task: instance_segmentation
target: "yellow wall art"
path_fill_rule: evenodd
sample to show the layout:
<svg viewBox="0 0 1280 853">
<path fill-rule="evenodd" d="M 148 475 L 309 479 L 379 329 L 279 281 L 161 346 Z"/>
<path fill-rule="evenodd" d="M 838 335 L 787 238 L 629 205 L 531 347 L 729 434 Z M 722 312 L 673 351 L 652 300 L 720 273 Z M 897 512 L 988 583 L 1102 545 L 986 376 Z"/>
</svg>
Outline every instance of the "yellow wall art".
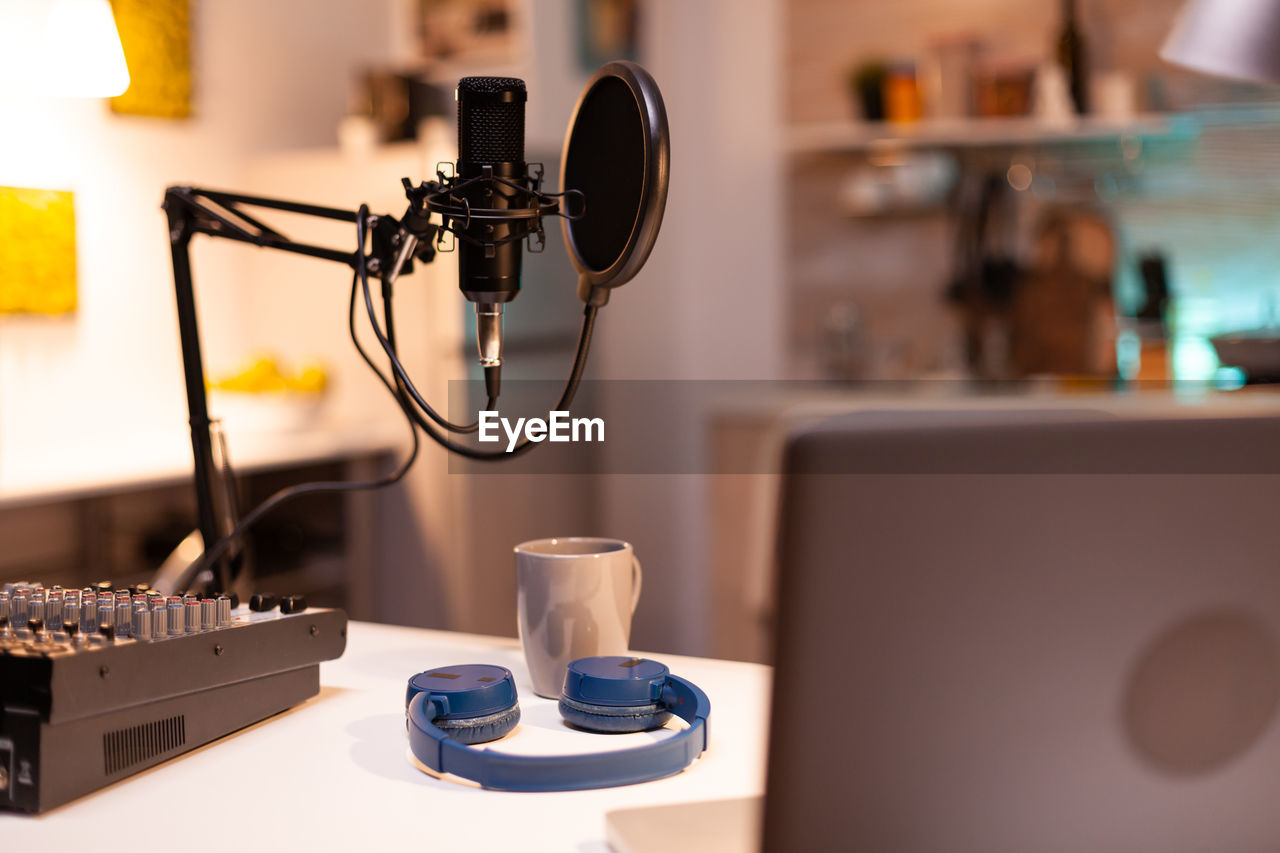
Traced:
<svg viewBox="0 0 1280 853">
<path fill-rule="evenodd" d="M 76 238 L 73 193 L 65 191 L 7 187 L 0 187 L 0 314 L 27 314 L 60 315 L 74 312 L 77 304 Z"/>
<path fill-rule="evenodd" d="M 110 100 L 115 113 L 166 118 L 185 118 L 191 115 L 192 87 L 189 1 L 185 0 L 112 0 L 112 6 L 130 77 L 130 86 L 123 94 Z"/>
</svg>

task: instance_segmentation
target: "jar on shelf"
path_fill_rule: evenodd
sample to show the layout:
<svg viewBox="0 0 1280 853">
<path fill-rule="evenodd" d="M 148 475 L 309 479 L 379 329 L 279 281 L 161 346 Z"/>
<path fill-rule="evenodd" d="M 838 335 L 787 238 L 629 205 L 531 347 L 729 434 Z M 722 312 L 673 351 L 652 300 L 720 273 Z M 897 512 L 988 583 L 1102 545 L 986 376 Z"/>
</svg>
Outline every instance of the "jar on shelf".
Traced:
<svg viewBox="0 0 1280 853">
<path fill-rule="evenodd" d="M 908 123 L 918 121 L 922 115 L 922 101 L 914 63 L 907 61 L 899 61 L 887 66 L 884 84 L 884 96 L 886 119 L 891 122 L 900 123 Z"/>
</svg>

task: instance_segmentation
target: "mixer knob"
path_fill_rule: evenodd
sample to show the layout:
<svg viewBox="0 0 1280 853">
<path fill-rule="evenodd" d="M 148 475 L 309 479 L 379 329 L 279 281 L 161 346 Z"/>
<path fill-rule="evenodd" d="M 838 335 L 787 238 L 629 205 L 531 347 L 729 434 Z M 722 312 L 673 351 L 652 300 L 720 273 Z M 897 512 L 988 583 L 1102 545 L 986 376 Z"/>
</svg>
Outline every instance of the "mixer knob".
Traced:
<svg viewBox="0 0 1280 853">
<path fill-rule="evenodd" d="M 207 598 L 200 601 L 201 611 L 201 621 L 203 630 L 214 630 L 217 626 L 217 604 L 215 599 Z"/>
<path fill-rule="evenodd" d="M 132 635 L 136 640 L 149 640 L 152 638 L 151 617 L 151 611 L 144 606 L 133 610 Z"/>
<path fill-rule="evenodd" d="M 132 607 L 128 595 L 124 596 L 117 596 L 116 603 L 114 610 L 116 620 L 115 627 L 116 636 L 121 638 L 131 636 L 132 620 Z"/>
<path fill-rule="evenodd" d="M 81 617 L 81 631 L 86 634 L 90 633 L 96 628 L 98 623 L 97 612 L 97 599 L 91 595 L 86 595 L 82 597 Z"/>
<path fill-rule="evenodd" d="M 217 609 L 217 628 L 226 628 L 231 626 L 232 602 L 231 596 L 221 595 L 216 599 Z"/>
<path fill-rule="evenodd" d="M 302 612 L 307 609 L 307 603 L 304 596 L 296 595 L 282 597 L 280 604 L 280 611 L 284 614 L 290 614 Z"/>
<path fill-rule="evenodd" d="M 176 597 L 171 597 L 167 599 L 168 625 L 168 632 L 170 636 L 176 636 L 186 633 L 186 621 L 185 608 L 180 598 Z"/>
<path fill-rule="evenodd" d="M 254 612 L 266 612 L 275 609 L 278 603 L 278 597 L 272 593 L 258 593 L 251 596 L 249 603 L 249 609 Z"/>
<path fill-rule="evenodd" d="M 160 639 L 166 637 L 168 633 L 167 607 L 159 606 L 150 610 L 151 620 L 151 635 L 153 639 Z"/>
<path fill-rule="evenodd" d="M 25 628 L 29 617 L 29 607 L 30 603 L 28 595 L 19 592 L 13 595 L 11 599 L 11 614 L 10 619 L 11 625 L 14 630 L 19 630 Z"/>
<path fill-rule="evenodd" d="M 185 632 L 191 634 L 198 633 L 202 630 L 201 607 L 201 603 L 197 600 L 184 601 L 183 607 L 185 611 Z"/>
</svg>

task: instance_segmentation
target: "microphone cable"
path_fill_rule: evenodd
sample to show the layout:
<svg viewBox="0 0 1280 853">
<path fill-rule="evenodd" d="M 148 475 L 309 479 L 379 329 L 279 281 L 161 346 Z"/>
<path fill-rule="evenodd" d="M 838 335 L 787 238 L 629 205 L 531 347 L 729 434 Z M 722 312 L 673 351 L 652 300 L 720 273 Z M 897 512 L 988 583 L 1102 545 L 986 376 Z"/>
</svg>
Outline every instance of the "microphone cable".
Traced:
<svg viewBox="0 0 1280 853">
<path fill-rule="evenodd" d="M 472 460 L 493 461 L 523 454 L 536 443 L 525 437 L 510 451 L 485 451 L 457 442 L 438 432 L 413 404 L 422 405 L 430 418 L 449 431 L 468 433 L 478 431 L 479 422 L 460 427 L 439 416 L 421 397 L 398 358 L 395 335 L 391 288 L 384 285 L 382 296 L 387 329 L 384 334 L 375 312 L 370 290 L 365 252 L 368 206 L 362 204 L 357 213 L 357 252 L 348 305 L 348 330 L 353 344 L 361 358 L 396 402 L 410 427 L 412 442 L 411 452 L 395 471 L 380 479 L 364 481 L 318 481 L 285 487 L 271 495 L 242 518 L 231 531 L 217 540 L 175 580 L 175 589 L 185 589 L 206 570 L 210 570 L 245 533 L 262 518 L 285 503 L 305 495 L 375 490 L 393 485 L 404 478 L 418 457 L 421 449 L 418 428 L 445 449 Z M 567 409 L 576 394 L 587 360 L 598 307 L 587 304 L 570 375 L 554 409 Z M 370 324 L 391 365 L 392 375 L 389 380 L 360 343 L 355 322 L 357 290 L 362 292 Z M 234 482 L 234 472 L 228 459 L 224 459 L 225 476 Z M 486 408 L 492 410 L 496 404 L 496 397 L 489 396 Z"/>
<path fill-rule="evenodd" d="M 386 328 L 386 336 L 389 346 L 388 358 L 396 360 L 399 365 L 394 320 L 392 290 L 392 286 L 384 282 L 382 288 L 383 317 Z M 398 373 L 392 372 L 396 388 L 393 392 L 399 394 L 403 406 L 407 408 L 410 419 L 424 429 L 430 428 L 422 417 L 413 407 L 413 401 L 408 397 L 405 385 Z M 479 428 L 479 418 L 475 422 L 464 427 L 453 427 L 451 431 L 465 433 L 477 432 Z M 484 410 L 495 410 L 497 403 L 497 395 L 488 395 Z"/>
<path fill-rule="evenodd" d="M 509 452 L 500 450 L 488 451 L 457 442 L 439 433 L 417 412 L 409 408 L 410 416 L 426 434 L 442 447 L 465 458 L 482 461 L 494 461 L 521 455 L 537 443 L 524 436 Z M 583 325 L 570 376 L 560 398 L 554 408 L 563 411 L 570 405 L 576 394 L 586 362 L 598 307 L 590 305 L 585 308 Z M 497 401 L 490 396 L 487 408 L 492 409 Z"/>
<path fill-rule="evenodd" d="M 356 262 L 356 274 L 362 289 L 364 301 L 370 324 L 377 339 L 388 359 L 398 388 L 402 389 L 422 411 L 441 428 L 450 432 L 467 433 L 477 431 L 479 426 L 478 419 L 475 423 L 461 426 L 452 423 L 438 413 L 423 397 L 414 385 L 398 357 L 397 351 L 382 329 L 375 312 L 368 280 L 367 256 L 365 252 L 369 214 L 368 206 L 362 203 L 356 214 L 357 241 Z M 384 303 L 390 300 L 385 284 L 383 291 Z M 420 416 L 415 412 L 413 419 L 422 424 Z M 430 428 L 424 425 L 424 429 L 432 436 Z"/>
<path fill-rule="evenodd" d="M 381 479 L 365 481 L 318 481 L 286 487 L 271 495 L 240 520 L 231 531 L 219 539 L 182 573 L 175 583 L 175 589 L 185 589 L 204 571 L 209 569 L 260 519 L 286 502 L 309 494 L 338 493 L 373 490 L 393 485 L 403 479 L 417 459 L 422 446 L 407 401 L 401 396 L 373 361 L 359 341 L 355 322 L 356 314 L 355 310 L 359 277 L 353 274 L 348 307 L 348 329 L 353 345 L 365 363 L 396 401 L 410 427 L 412 446 L 409 454 L 396 470 Z M 234 474 L 229 459 L 224 459 L 225 476 L 234 481 Z"/>
<path fill-rule="evenodd" d="M 391 309 L 391 294 L 389 288 L 383 287 L 384 319 L 388 327 L 384 333 L 375 311 L 369 281 L 367 259 L 364 252 L 366 225 L 369 213 L 367 206 L 363 204 L 357 212 L 358 251 L 356 258 L 356 275 L 359 280 L 369 321 L 391 365 L 394 382 L 402 397 L 402 402 L 411 418 L 426 435 L 442 447 L 465 458 L 483 461 L 495 461 L 524 453 L 536 443 L 524 437 L 509 452 L 500 450 L 488 451 L 458 442 L 439 432 L 410 403 L 416 403 L 429 417 L 447 431 L 469 433 L 478 431 L 479 421 L 460 428 L 442 417 L 422 398 L 399 359 L 394 340 L 394 316 Z M 598 307 L 590 304 L 585 307 L 583 324 L 569 378 L 554 409 L 565 410 L 575 397 L 587 359 Z M 490 395 L 486 408 L 493 409 L 497 398 Z"/>
</svg>

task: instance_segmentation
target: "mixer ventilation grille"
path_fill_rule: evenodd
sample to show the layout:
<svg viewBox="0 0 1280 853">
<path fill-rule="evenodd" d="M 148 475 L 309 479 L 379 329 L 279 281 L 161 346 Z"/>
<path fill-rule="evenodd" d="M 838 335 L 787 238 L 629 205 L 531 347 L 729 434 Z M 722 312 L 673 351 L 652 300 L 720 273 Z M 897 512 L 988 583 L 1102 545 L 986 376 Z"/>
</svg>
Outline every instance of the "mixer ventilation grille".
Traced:
<svg viewBox="0 0 1280 853">
<path fill-rule="evenodd" d="M 186 741 L 184 715 L 179 715 L 106 733 L 103 737 L 104 761 L 105 774 L 110 775 L 122 771 L 138 763 L 183 746 Z"/>
</svg>

